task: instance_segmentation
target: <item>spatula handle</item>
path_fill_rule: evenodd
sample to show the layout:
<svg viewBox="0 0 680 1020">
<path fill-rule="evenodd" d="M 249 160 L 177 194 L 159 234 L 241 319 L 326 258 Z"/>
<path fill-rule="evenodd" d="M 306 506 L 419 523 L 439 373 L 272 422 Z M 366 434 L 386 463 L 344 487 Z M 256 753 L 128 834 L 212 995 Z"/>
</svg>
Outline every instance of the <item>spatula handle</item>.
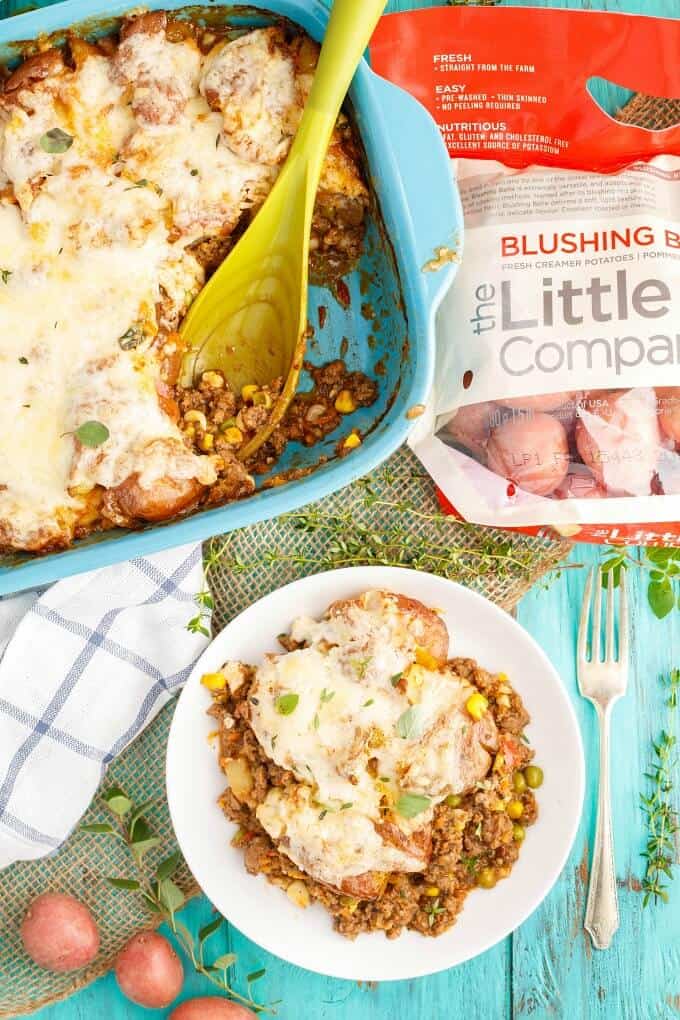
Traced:
<svg viewBox="0 0 680 1020">
<path fill-rule="evenodd" d="M 386 4 L 386 0 L 334 0 L 312 88 L 291 155 L 291 160 L 303 150 L 310 161 L 310 175 L 315 175 L 318 166 L 319 174 L 327 147 L 341 107 L 360 61 Z"/>
</svg>

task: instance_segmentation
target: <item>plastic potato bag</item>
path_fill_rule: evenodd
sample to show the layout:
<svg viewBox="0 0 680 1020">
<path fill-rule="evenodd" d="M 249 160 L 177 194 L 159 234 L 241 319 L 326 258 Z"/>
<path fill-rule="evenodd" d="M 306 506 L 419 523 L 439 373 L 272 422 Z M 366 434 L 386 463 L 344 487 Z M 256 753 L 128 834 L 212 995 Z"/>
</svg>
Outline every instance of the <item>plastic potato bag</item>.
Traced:
<svg viewBox="0 0 680 1020">
<path fill-rule="evenodd" d="M 465 216 L 465 249 L 456 282 L 440 310 L 435 390 L 429 408 L 412 435 L 411 445 L 439 486 L 445 506 L 469 522 L 611 542 L 680 545 L 680 125 L 657 131 L 621 124 L 601 110 L 589 90 L 590 79 L 600 78 L 655 97 L 680 97 L 680 21 L 581 11 L 460 8 L 423 10 L 384 17 L 370 47 L 375 70 L 408 89 L 427 106 L 439 124 L 453 160 Z"/>
</svg>

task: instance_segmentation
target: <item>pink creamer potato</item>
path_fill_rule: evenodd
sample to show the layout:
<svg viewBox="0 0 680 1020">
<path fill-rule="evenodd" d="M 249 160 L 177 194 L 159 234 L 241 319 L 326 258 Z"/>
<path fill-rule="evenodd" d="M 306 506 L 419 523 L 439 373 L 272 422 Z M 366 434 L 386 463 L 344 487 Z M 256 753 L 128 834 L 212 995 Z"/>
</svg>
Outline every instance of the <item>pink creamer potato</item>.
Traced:
<svg viewBox="0 0 680 1020">
<path fill-rule="evenodd" d="M 215 997 L 201 997 L 186 1002 L 177 1007 L 170 1015 L 169 1020 L 255 1020 L 256 1014 L 242 1005 Z"/>
<path fill-rule="evenodd" d="M 680 445 L 680 387 L 675 387 L 656 388 L 658 401 L 659 423 L 663 434 L 675 443 Z"/>
<path fill-rule="evenodd" d="M 21 935 L 25 951 L 39 967 L 53 972 L 64 973 L 80 969 L 93 961 L 99 952 L 100 940 L 99 931 L 90 910 L 72 896 L 57 892 L 47 892 L 40 895 L 30 904 L 22 922 Z"/>
<path fill-rule="evenodd" d="M 586 396 L 579 411 L 579 420 L 576 427 L 576 445 L 581 458 L 610 495 L 650 495 L 661 451 L 661 436 L 658 423 L 656 394 L 652 388 L 637 388 L 625 391 L 590 391 Z"/>
<path fill-rule="evenodd" d="M 169 1006 L 179 994 L 182 988 L 184 977 L 182 963 L 168 940 L 154 931 L 143 931 L 133 936 L 119 953 L 115 965 L 115 973 L 118 984 L 123 994 L 134 1003 L 149 1008 L 157 1009 Z"/>
<path fill-rule="evenodd" d="M 607 492 L 590 471 L 584 465 L 576 464 L 572 468 L 563 481 L 554 492 L 555 497 L 561 499 L 596 499 L 607 498 Z"/>
<path fill-rule="evenodd" d="M 494 419 L 494 413 L 497 409 L 497 405 L 493 402 L 484 402 L 461 407 L 445 426 L 446 430 L 455 442 L 466 448 L 471 453 L 484 463 L 486 459 L 486 446 Z"/>
<path fill-rule="evenodd" d="M 575 404 L 579 395 L 579 391 L 567 391 L 565 392 L 555 393 L 517 398 L 503 399 L 502 402 L 504 406 L 515 409 L 524 410 L 532 410 L 536 412 L 547 412 L 554 411 L 566 404 Z"/>
<path fill-rule="evenodd" d="M 545 413 L 536 413 L 528 417 L 508 420 L 492 431 L 487 447 L 488 467 L 497 474 L 509 479 L 525 491 L 540 496 L 550 496 L 563 480 L 569 467 L 569 451 L 566 431 L 557 419 Z"/>
</svg>

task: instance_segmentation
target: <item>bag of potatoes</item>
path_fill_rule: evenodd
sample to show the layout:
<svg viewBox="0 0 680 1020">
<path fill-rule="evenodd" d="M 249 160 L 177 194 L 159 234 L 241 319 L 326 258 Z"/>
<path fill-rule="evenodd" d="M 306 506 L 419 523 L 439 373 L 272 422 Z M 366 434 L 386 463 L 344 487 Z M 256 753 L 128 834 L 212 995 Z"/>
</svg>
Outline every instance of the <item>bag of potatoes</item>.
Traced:
<svg viewBox="0 0 680 1020">
<path fill-rule="evenodd" d="M 374 69 L 412 91 L 431 110 L 448 143 L 465 213 L 465 244 L 457 279 L 439 314 L 436 380 L 430 406 L 412 434 L 411 446 L 438 484 L 445 507 L 471 522 L 598 541 L 680 545 L 680 124 L 656 131 L 621 123 L 606 114 L 591 95 L 591 79 L 600 78 L 655 97 L 680 97 L 680 22 L 619 14 L 560 10 L 459 8 L 423 10 L 384 18 L 371 45 Z"/>
</svg>

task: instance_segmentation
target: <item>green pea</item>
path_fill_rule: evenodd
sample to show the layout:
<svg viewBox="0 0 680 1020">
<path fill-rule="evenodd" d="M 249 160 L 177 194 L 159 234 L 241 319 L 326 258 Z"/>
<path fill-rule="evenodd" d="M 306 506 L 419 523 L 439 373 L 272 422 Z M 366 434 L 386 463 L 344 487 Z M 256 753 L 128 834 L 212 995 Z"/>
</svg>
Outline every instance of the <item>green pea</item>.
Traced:
<svg viewBox="0 0 680 1020">
<path fill-rule="evenodd" d="M 530 765 L 525 768 L 524 775 L 527 785 L 532 789 L 537 789 L 543 784 L 544 778 L 543 770 L 539 767 L 534 765 Z"/>
<path fill-rule="evenodd" d="M 495 887 L 497 883 L 497 876 L 495 870 L 490 867 L 484 867 L 479 873 L 477 877 L 477 882 L 480 887 L 486 889 L 491 889 Z"/>
<path fill-rule="evenodd" d="M 462 797 L 459 795 L 448 795 L 445 800 L 446 805 L 452 808 L 456 808 L 459 807 L 462 801 Z"/>
<path fill-rule="evenodd" d="M 516 771 L 513 776 L 513 787 L 515 792 L 519 794 L 524 793 L 527 787 L 527 783 L 524 774 L 520 771 Z"/>
<path fill-rule="evenodd" d="M 520 824 L 517 823 L 513 825 L 513 840 L 520 843 L 524 841 L 526 835 L 526 831 L 524 827 Z"/>
</svg>

